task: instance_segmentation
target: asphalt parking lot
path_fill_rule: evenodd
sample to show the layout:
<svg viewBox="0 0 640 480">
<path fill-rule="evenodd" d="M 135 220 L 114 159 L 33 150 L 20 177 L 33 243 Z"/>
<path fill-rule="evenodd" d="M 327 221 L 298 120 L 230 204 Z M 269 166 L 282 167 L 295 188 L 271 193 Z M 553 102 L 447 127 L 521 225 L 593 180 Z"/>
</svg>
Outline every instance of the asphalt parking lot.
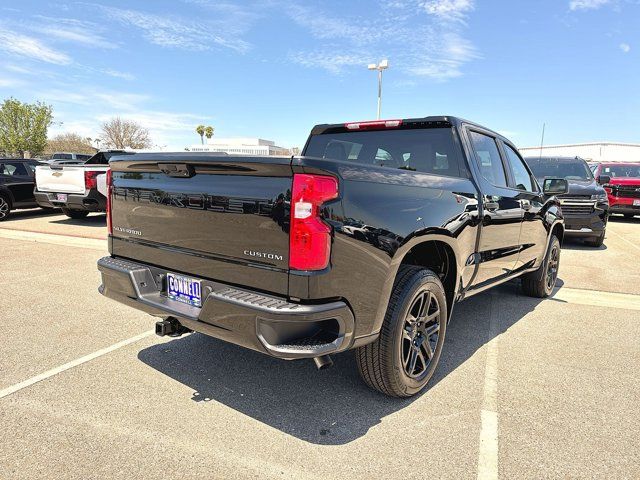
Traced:
<svg viewBox="0 0 640 480">
<path fill-rule="evenodd" d="M 358 377 L 352 353 L 336 356 L 334 368 L 318 372 L 311 361 L 283 362 L 196 333 L 169 340 L 152 335 L 153 318 L 99 296 L 96 260 L 106 254 L 104 215 L 73 221 L 56 212 L 24 211 L 0 225 L 0 320 L 3 330 L 0 376 L 0 478 L 88 479 L 95 478 L 511 478 L 640 478 L 640 220 L 612 219 L 604 246 L 598 250 L 567 241 L 561 257 L 559 289 L 552 298 L 542 301 L 521 295 L 517 281 L 464 301 L 456 307 L 438 370 L 426 393 L 409 400 L 390 399 L 367 389 Z"/>
</svg>

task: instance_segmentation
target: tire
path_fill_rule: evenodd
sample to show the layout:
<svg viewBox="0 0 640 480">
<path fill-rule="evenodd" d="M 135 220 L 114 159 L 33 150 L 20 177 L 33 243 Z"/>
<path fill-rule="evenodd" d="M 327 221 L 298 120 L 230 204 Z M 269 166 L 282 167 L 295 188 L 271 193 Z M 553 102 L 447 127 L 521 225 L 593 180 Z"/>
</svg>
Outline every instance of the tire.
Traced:
<svg viewBox="0 0 640 480">
<path fill-rule="evenodd" d="M 633 219 L 635 215 L 634 214 L 626 213 L 624 214 L 624 218 L 629 219 Z"/>
<path fill-rule="evenodd" d="M 596 237 L 592 237 L 585 239 L 585 243 L 589 246 L 594 247 L 599 247 L 603 245 L 605 236 L 605 232 L 601 232 L 603 233 L 600 236 Z"/>
<path fill-rule="evenodd" d="M 445 337 L 448 316 L 445 292 L 441 282 L 437 275 L 429 270 L 413 266 L 402 266 L 398 273 L 378 339 L 374 342 L 358 348 L 356 352 L 356 359 L 359 372 L 362 378 L 368 386 L 387 395 L 397 397 L 410 397 L 424 389 L 436 369 L 442 350 Z"/>
<path fill-rule="evenodd" d="M 556 236 L 552 235 L 550 240 L 548 249 L 542 264 L 536 271 L 526 274 L 522 278 L 522 287 L 525 294 L 532 297 L 545 298 L 551 295 L 556 284 L 560 258 L 560 242 Z"/>
<path fill-rule="evenodd" d="M 6 196 L 2 194 L 0 194 L 0 221 L 6 220 L 9 216 L 11 209 L 11 203 L 10 199 Z"/>
<path fill-rule="evenodd" d="M 88 216 L 89 212 L 87 211 L 62 208 L 62 212 L 68 217 L 74 219 L 82 219 Z"/>
</svg>

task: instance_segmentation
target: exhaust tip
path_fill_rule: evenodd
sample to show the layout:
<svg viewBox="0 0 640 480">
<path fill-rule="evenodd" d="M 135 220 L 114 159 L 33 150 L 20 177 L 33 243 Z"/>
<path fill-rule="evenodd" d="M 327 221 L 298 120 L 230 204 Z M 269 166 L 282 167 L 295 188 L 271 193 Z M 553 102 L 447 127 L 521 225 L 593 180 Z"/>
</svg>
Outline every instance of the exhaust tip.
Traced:
<svg viewBox="0 0 640 480">
<path fill-rule="evenodd" d="M 328 355 L 321 355 L 323 356 L 313 358 L 315 364 L 318 370 L 323 370 L 328 368 L 332 366 L 333 362 L 330 356 Z"/>
</svg>

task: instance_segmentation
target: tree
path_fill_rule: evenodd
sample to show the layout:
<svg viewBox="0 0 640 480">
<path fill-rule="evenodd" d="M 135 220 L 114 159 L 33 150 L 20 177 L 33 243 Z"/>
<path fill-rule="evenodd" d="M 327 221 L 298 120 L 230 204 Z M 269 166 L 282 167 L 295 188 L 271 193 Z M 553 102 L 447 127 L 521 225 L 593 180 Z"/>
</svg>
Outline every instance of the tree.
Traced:
<svg viewBox="0 0 640 480">
<path fill-rule="evenodd" d="M 68 152 L 90 154 L 96 153 L 97 149 L 91 145 L 91 138 L 87 137 L 86 138 L 76 133 L 69 132 L 57 135 L 47 141 L 47 145 L 45 149 L 45 153 L 50 154 L 57 152 Z"/>
<path fill-rule="evenodd" d="M 52 107 L 41 102 L 30 103 L 23 103 L 13 98 L 8 98 L 0 106 L 0 150 L 10 153 L 17 153 L 24 157 L 26 151 L 32 156 L 36 156 L 44 151 L 47 141 L 47 131 L 52 122 Z"/>
<path fill-rule="evenodd" d="M 205 129 L 205 136 L 208 138 L 206 139 L 211 139 L 214 133 L 215 128 L 211 126 L 207 126 Z"/>
<path fill-rule="evenodd" d="M 205 126 L 203 125 L 198 125 L 195 130 L 197 134 L 201 137 L 201 143 L 204 144 L 203 135 L 204 137 L 205 131 Z"/>
<path fill-rule="evenodd" d="M 149 148 L 153 145 L 150 137 L 149 130 L 138 123 L 134 121 L 123 119 L 116 117 L 103 123 L 101 127 L 101 131 L 100 140 L 104 148 L 124 149 L 128 148 L 133 149 L 140 149 Z"/>
</svg>

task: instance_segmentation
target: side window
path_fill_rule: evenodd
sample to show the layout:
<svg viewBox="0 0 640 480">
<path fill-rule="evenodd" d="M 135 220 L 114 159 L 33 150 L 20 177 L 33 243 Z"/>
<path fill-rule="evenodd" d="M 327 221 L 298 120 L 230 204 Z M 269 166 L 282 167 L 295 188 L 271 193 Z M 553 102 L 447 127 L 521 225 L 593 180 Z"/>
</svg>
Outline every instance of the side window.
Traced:
<svg viewBox="0 0 640 480">
<path fill-rule="evenodd" d="M 532 179 L 518 154 L 508 145 L 503 143 L 507 157 L 513 173 L 517 189 L 533 192 L 537 191 Z"/>
<path fill-rule="evenodd" d="M 470 136 L 477 159 L 478 165 L 482 176 L 493 185 L 501 187 L 507 187 L 507 183 L 506 176 L 497 145 L 494 138 L 475 131 L 470 131 Z"/>
<path fill-rule="evenodd" d="M 16 165 L 14 164 L 6 163 L 2 166 L 4 167 L 0 172 L 1 173 L 5 175 L 9 175 L 11 176 L 20 174 L 17 170 Z"/>
<path fill-rule="evenodd" d="M 381 166 L 396 166 L 397 164 L 392 155 L 387 151 L 381 148 L 378 148 L 375 157 L 375 164 Z"/>
</svg>

